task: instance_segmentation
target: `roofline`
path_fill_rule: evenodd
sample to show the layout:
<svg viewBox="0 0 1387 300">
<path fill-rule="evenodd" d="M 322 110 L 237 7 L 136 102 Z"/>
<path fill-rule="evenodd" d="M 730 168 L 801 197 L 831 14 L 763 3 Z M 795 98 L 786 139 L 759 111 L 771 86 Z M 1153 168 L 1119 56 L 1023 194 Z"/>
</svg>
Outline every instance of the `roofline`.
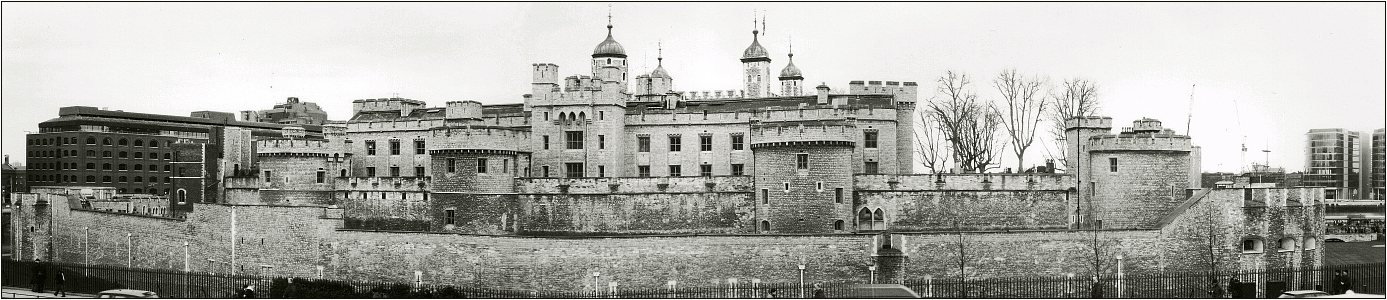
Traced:
<svg viewBox="0 0 1387 300">
<path fill-rule="evenodd" d="M 321 125 L 280 124 L 272 123 L 237 121 L 233 120 L 219 121 L 203 118 L 128 112 L 104 110 L 93 107 L 83 106 L 68 106 L 59 109 L 59 118 L 46 121 L 44 123 L 70 116 L 94 116 L 141 120 L 189 123 L 203 125 L 214 125 L 244 127 L 279 130 L 289 126 L 299 126 L 310 132 L 321 132 Z"/>
</svg>

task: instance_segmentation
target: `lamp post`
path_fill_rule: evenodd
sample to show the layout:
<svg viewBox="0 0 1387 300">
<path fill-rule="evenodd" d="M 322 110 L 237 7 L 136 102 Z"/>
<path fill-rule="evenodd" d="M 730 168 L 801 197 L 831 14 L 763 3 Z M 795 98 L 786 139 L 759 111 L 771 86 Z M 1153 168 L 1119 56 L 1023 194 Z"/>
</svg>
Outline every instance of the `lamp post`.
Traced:
<svg viewBox="0 0 1387 300">
<path fill-rule="evenodd" d="M 931 275 L 926 275 L 925 277 L 927 290 L 926 288 L 926 297 L 932 297 L 932 282 L 933 276 Z"/>
<path fill-rule="evenodd" d="M 83 272 L 84 276 L 88 276 L 90 267 L 89 260 L 89 227 L 84 226 L 83 251 L 83 259 L 84 267 Z"/>
<path fill-rule="evenodd" d="M 1117 263 L 1117 292 L 1119 298 L 1123 297 L 1124 293 L 1125 280 L 1123 270 L 1123 257 L 1120 253 L 1116 255 Z"/>
<path fill-rule="evenodd" d="M 874 284 L 875 284 L 876 267 L 877 266 L 873 265 L 868 267 L 869 271 L 869 283 Z"/>
<path fill-rule="evenodd" d="M 594 279 L 594 296 L 596 296 L 600 294 L 600 284 L 599 280 L 600 276 L 600 272 L 593 272 L 592 275 Z"/>
<path fill-rule="evenodd" d="M 184 254 L 184 263 L 183 270 L 185 273 L 190 271 L 190 261 L 189 244 L 188 240 L 183 242 Z"/>
<path fill-rule="evenodd" d="M 799 284 L 798 288 L 799 290 L 800 298 L 804 298 L 804 283 L 805 267 L 807 267 L 803 264 L 799 264 L 801 265 L 798 265 L 799 275 Z"/>
<path fill-rule="evenodd" d="M 128 259 L 127 262 L 127 268 L 133 268 L 133 233 L 127 233 L 127 254 Z"/>
</svg>

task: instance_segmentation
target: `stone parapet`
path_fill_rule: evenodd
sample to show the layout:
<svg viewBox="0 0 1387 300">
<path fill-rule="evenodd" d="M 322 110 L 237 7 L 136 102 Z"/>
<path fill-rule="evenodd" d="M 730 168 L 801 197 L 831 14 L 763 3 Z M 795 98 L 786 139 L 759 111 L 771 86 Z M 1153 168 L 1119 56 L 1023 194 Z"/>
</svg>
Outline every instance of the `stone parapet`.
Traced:
<svg viewBox="0 0 1387 300">
<path fill-rule="evenodd" d="M 598 178 L 523 178 L 517 180 L 519 193 L 526 194 L 610 194 L 647 193 L 693 193 L 716 192 L 750 192 L 754 181 L 751 176 L 712 176 L 708 177 L 640 177 Z"/>
<path fill-rule="evenodd" d="M 983 173 L 979 174 L 914 174 L 898 175 L 892 174 L 854 175 L 854 189 L 859 191 L 864 190 L 929 190 L 952 191 L 997 190 L 1065 190 L 1074 186 L 1073 177 L 1069 174 L 1033 173 Z"/>
<path fill-rule="evenodd" d="M 1193 150 L 1190 137 L 1181 135 L 1158 133 L 1142 133 L 1138 134 L 1108 135 L 1095 136 L 1088 140 L 1089 145 L 1088 149 L 1092 152 L 1121 151 L 1163 151 L 1188 152 Z"/>
</svg>

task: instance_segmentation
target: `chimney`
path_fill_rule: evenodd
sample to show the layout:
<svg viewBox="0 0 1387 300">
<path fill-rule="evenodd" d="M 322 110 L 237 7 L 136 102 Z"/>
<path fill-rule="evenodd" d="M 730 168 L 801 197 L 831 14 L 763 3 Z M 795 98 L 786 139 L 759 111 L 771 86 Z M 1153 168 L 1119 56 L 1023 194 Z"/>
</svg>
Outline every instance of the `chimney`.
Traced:
<svg viewBox="0 0 1387 300">
<path fill-rule="evenodd" d="M 817 95 L 817 104 L 822 105 L 827 105 L 829 102 L 829 96 L 830 88 L 826 84 L 822 83 L 816 87 Z"/>
<path fill-rule="evenodd" d="M 9 165 L 9 155 L 3 155 L 4 165 Z"/>
</svg>

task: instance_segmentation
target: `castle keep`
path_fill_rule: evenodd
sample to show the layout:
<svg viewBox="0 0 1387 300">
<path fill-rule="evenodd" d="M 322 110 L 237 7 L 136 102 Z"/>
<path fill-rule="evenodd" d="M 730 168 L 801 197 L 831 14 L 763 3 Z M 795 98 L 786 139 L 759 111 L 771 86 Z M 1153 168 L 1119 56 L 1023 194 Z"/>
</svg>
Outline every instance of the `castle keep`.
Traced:
<svg viewBox="0 0 1387 300">
<path fill-rule="evenodd" d="M 593 290 L 592 271 L 632 285 L 659 286 L 669 281 L 705 282 L 737 278 L 793 283 L 799 264 L 811 280 L 856 280 L 868 266 L 879 266 L 883 282 L 957 275 L 959 260 L 975 278 L 1115 272 L 1111 261 L 1126 259 L 1129 274 L 1170 270 L 1206 271 L 1210 264 L 1229 270 L 1247 266 L 1294 268 L 1321 265 L 1323 191 L 1317 188 L 1271 189 L 1209 189 L 1199 187 L 1199 146 L 1153 119 L 1141 119 L 1114 134 L 1110 117 L 1077 117 L 1066 122 L 1070 173 L 912 174 L 916 82 L 852 81 L 845 92 L 822 84 L 804 92 L 804 75 L 788 55 L 779 75 L 771 79 L 772 58 L 756 34 L 741 56 L 743 87 L 734 90 L 676 91 L 671 73 L 660 63 L 650 73 L 629 77 L 625 51 L 608 24 L 606 38 L 593 49 L 589 74 L 562 77 L 557 64 L 533 63 L 531 89 L 520 104 L 488 104 L 466 99 L 432 107 L 420 100 L 393 98 L 354 100 L 352 118 L 319 126 L 280 124 L 276 135 L 237 127 L 217 127 L 204 144 L 182 141 L 171 145 L 177 166 L 165 213 L 116 212 L 92 206 L 93 200 L 113 198 L 110 188 L 71 186 L 38 187 L 21 198 L 14 218 L 19 257 L 209 272 L 247 273 L 271 265 L 275 275 L 376 280 L 424 280 L 506 288 Z M 92 251 L 67 246 L 104 234 L 133 240 L 95 238 Z M 1278 251 L 1245 248 L 1249 241 L 1273 241 Z M 968 257 L 956 256 L 955 247 L 971 248 Z M 137 238 L 150 242 L 126 249 Z M 1311 278 L 1293 283 L 1307 288 Z"/>
</svg>

